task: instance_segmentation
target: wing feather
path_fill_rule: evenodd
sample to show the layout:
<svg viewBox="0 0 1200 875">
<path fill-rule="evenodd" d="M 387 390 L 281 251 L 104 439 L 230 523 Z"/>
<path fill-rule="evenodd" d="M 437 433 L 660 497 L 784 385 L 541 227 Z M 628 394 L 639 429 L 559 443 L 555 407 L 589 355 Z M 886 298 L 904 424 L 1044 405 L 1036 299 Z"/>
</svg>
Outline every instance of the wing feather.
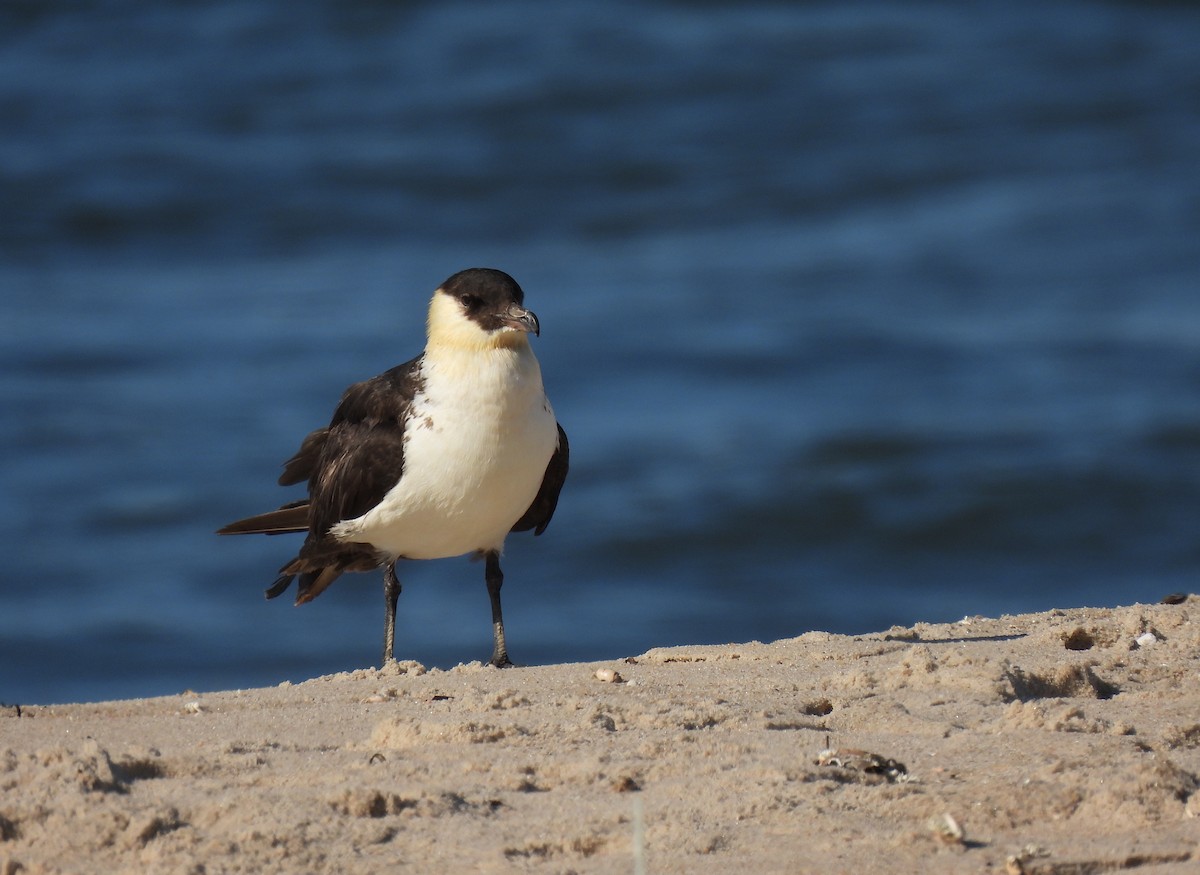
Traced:
<svg viewBox="0 0 1200 875">
<path fill-rule="evenodd" d="M 350 386 L 344 393 L 328 426 L 312 431 L 285 465 L 279 481 L 283 486 L 308 481 L 308 498 L 285 505 L 280 509 L 234 522 L 219 530 L 221 534 L 309 532 L 296 562 L 301 565 L 293 573 L 304 571 L 318 561 L 363 564 L 361 555 L 339 555 L 347 547 L 328 538 L 329 528 L 342 520 L 355 518 L 375 506 L 400 479 L 404 471 L 403 433 L 415 396 L 421 391 L 420 356 L 372 378 Z"/>
<path fill-rule="evenodd" d="M 531 505 L 510 531 L 519 532 L 534 529 L 535 536 L 543 533 L 548 525 L 553 515 L 569 469 L 569 443 L 564 429 L 558 424 L 558 443 L 556 449 L 549 462 L 540 488 Z"/>
</svg>

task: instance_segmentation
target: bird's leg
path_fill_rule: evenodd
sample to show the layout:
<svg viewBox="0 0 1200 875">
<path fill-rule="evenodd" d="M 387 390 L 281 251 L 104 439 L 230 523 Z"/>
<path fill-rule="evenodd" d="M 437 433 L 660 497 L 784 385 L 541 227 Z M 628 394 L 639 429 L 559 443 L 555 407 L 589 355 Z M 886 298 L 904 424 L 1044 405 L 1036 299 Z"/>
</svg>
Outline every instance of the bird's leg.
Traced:
<svg viewBox="0 0 1200 875">
<path fill-rule="evenodd" d="M 503 582 L 503 575 L 499 562 L 499 552 L 491 551 L 486 554 L 485 578 L 491 603 L 494 640 L 494 648 L 490 663 L 497 667 L 506 667 L 512 665 L 507 652 L 505 638 L 500 597 L 500 592 Z"/>
<path fill-rule="evenodd" d="M 381 668 L 396 660 L 394 654 L 395 624 L 397 602 L 401 591 L 401 585 L 397 577 L 395 569 L 395 561 L 386 566 L 384 574 L 385 618 L 385 625 Z"/>
</svg>

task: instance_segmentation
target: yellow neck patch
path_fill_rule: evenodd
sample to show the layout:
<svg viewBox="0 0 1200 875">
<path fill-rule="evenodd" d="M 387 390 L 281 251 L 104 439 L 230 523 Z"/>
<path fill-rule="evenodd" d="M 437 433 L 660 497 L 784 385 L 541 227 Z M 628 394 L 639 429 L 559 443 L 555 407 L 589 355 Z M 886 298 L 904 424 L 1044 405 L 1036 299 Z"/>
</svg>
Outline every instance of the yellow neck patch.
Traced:
<svg viewBox="0 0 1200 875">
<path fill-rule="evenodd" d="M 465 315 L 459 302 L 438 290 L 433 296 L 428 309 L 427 328 L 428 348 L 436 347 L 483 351 L 499 349 L 516 349 L 529 344 L 526 332 L 504 329 L 489 333 Z"/>
</svg>

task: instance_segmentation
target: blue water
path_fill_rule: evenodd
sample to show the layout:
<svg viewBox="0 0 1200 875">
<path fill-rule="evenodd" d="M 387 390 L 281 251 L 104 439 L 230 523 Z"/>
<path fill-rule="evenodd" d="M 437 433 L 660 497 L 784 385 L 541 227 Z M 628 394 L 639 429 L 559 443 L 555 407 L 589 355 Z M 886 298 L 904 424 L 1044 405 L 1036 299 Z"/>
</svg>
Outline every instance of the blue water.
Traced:
<svg viewBox="0 0 1200 875">
<path fill-rule="evenodd" d="M 0 5 L 0 691 L 5 703 L 86 700 L 251 686 L 376 664 L 383 616 L 378 576 L 352 575 L 304 609 L 261 597 L 295 540 L 215 538 L 218 525 L 295 497 L 273 481 L 305 432 L 326 422 L 341 389 L 418 352 L 426 299 L 440 280 L 468 265 L 500 266 L 518 278 L 544 329 L 536 345 L 556 411 L 572 437 L 572 473 L 546 535 L 509 539 L 505 601 L 511 655 L 524 663 L 621 657 L 659 645 L 772 639 L 818 629 L 858 633 L 921 620 L 1144 601 L 1196 587 L 1200 545 L 1200 10 L 1191 4 L 1090 2 L 930 3 L 485 3 L 85 2 Z M 441 666 L 488 657 L 491 636 L 481 565 L 449 559 L 405 568 L 398 655 Z"/>
</svg>

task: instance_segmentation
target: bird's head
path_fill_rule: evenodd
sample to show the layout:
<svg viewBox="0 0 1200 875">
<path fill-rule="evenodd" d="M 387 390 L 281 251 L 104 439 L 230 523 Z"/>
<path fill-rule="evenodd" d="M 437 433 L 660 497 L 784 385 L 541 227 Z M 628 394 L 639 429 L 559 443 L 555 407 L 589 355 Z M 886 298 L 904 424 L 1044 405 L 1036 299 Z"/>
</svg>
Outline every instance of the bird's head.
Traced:
<svg viewBox="0 0 1200 875">
<path fill-rule="evenodd" d="M 536 315 L 523 306 L 524 292 L 512 277 L 498 269 L 472 268 L 454 274 L 441 285 L 431 299 L 428 316 L 428 336 L 430 344 L 484 349 L 517 346 L 528 343 L 527 334 L 539 334 L 540 328 Z"/>
</svg>

